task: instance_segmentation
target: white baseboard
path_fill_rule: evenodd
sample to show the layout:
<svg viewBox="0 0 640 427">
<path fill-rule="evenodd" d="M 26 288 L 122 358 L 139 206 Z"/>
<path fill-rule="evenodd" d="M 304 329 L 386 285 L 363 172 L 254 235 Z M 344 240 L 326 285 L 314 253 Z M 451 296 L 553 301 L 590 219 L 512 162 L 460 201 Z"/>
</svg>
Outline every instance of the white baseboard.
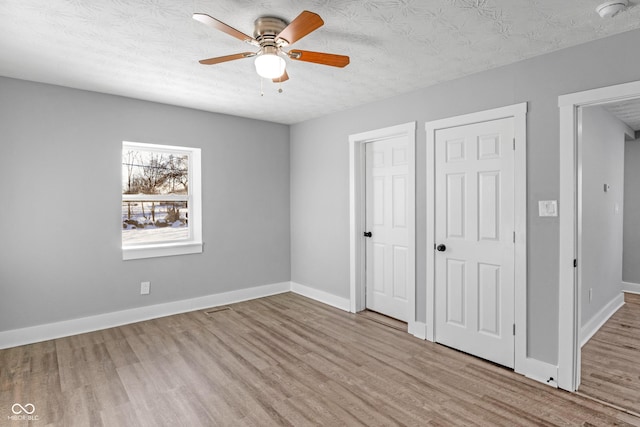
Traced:
<svg viewBox="0 0 640 427">
<path fill-rule="evenodd" d="M 290 287 L 291 292 L 304 296 L 348 312 L 350 311 L 350 299 L 344 298 L 304 285 L 295 282 L 291 282 Z"/>
<path fill-rule="evenodd" d="M 304 285 L 295 282 L 291 282 L 291 291 L 298 294 L 345 311 L 350 312 L 351 310 L 350 299 L 339 297 L 335 295 Z M 424 340 L 426 337 L 426 323 L 418 322 L 408 322 L 408 333 L 413 335 L 418 338 Z"/>
<path fill-rule="evenodd" d="M 141 307 L 69 320 L 0 332 L 0 349 L 12 347 L 94 331 L 176 314 L 264 297 L 289 291 L 291 287 L 290 282 L 277 283 L 204 296 L 195 298 Z"/>
<path fill-rule="evenodd" d="M 427 327 L 426 323 L 415 321 L 413 322 L 409 322 L 408 325 L 408 333 L 420 339 L 425 340 L 426 338 L 426 327 Z"/>
<path fill-rule="evenodd" d="M 580 347 L 584 346 L 591 338 L 606 322 L 618 309 L 624 305 L 624 297 L 623 293 L 620 293 L 592 317 L 580 330 Z"/>
<path fill-rule="evenodd" d="M 14 347 L 89 332 L 186 312 L 259 298 L 282 293 L 290 291 L 348 312 L 350 311 L 350 300 L 307 286 L 294 282 L 277 283 L 215 294 L 189 299 L 102 314 L 75 319 L 0 332 L 0 349 Z M 532 358 L 527 358 L 523 366 L 517 371 L 532 379 L 556 387 L 558 367 Z M 425 322 L 410 322 L 408 326 L 408 332 L 418 338 L 426 340 L 428 330 Z M 611 314 L 617 310 L 618 305 Z"/>
<path fill-rule="evenodd" d="M 628 282 L 624 282 L 623 280 L 622 285 L 622 291 L 625 292 L 640 294 L 640 284 L 636 283 Z"/>
<path fill-rule="evenodd" d="M 558 367 L 554 365 L 535 359 L 527 357 L 524 362 L 524 365 L 517 372 L 522 374 L 529 378 L 556 388 L 558 387 L 557 383 L 558 379 Z"/>
</svg>

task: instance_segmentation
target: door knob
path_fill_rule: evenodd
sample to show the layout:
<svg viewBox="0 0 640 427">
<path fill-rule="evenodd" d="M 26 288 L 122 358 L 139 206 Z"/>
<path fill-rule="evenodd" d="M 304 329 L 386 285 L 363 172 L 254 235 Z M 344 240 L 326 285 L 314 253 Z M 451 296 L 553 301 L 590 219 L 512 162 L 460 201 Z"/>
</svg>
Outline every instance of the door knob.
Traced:
<svg viewBox="0 0 640 427">
<path fill-rule="evenodd" d="M 372 237 L 372 232 L 365 232 L 363 233 L 364 237 Z"/>
<path fill-rule="evenodd" d="M 438 251 L 442 252 L 446 250 L 446 246 L 443 244 L 441 244 L 436 247 L 437 251 Z"/>
</svg>

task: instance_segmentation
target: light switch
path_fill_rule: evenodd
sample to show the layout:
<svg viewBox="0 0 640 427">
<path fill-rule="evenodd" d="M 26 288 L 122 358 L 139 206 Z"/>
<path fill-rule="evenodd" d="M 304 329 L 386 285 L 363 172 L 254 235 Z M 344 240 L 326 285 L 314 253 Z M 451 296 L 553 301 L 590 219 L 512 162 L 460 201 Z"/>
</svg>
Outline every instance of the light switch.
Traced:
<svg viewBox="0 0 640 427">
<path fill-rule="evenodd" d="M 548 201 L 539 201 L 539 217 L 557 217 L 558 213 L 557 212 L 557 200 L 550 200 Z"/>
</svg>

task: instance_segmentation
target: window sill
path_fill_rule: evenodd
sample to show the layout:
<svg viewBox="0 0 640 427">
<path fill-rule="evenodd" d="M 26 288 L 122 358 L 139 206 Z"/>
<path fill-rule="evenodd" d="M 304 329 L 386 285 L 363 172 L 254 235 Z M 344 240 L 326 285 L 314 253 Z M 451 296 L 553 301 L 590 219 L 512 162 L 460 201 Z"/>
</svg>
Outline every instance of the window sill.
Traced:
<svg viewBox="0 0 640 427">
<path fill-rule="evenodd" d="M 122 252 L 123 260 L 128 260 L 150 258 L 170 256 L 203 253 L 203 242 L 188 242 L 186 243 L 176 243 L 139 246 L 122 246 Z"/>
</svg>

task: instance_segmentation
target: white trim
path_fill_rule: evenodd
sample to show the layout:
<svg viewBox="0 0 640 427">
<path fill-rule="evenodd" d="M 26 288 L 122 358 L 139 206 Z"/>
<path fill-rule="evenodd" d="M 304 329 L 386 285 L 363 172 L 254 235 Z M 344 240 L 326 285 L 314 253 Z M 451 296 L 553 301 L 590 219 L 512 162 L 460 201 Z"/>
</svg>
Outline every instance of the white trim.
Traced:
<svg viewBox="0 0 640 427">
<path fill-rule="evenodd" d="M 640 81 L 633 82 L 610 86 L 558 96 L 558 107 L 572 106 L 582 106 L 597 105 L 634 99 L 640 96 Z"/>
<path fill-rule="evenodd" d="M 622 291 L 625 292 L 629 293 L 640 294 L 640 284 L 636 283 L 622 281 Z"/>
<path fill-rule="evenodd" d="M 291 282 L 290 287 L 291 292 L 298 294 L 303 296 L 348 312 L 350 311 L 350 300 L 346 298 L 341 297 L 304 285 L 295 282 Z"/>
<path fill-rule="evenodd" d="M 131 201 L 140 201 L 141 199 L 144 201 L 160 201 L 158 202 L 167 201 L 176 201 L 189 202 L 189 195 L 165 194 L 158 194 L 152 195 L 146 194 L 142 196 L 135 194 L 122 194 L 122 202 Z"/>
<path fill-rule="evenodd" d="M 595 314 L 591 319 L 591 320 L 581 327 L 580 336 L 581 336 L 580 345 L 582 348 L 592 337 L 609 319 L 613 315 L 624 305 L 624 294 L 621 292 Z"/>
<path fill-rule="evenodd" d="M 426 148 L 426 263 L 427 267 L 426 284 L 426 308 L 427 318 L 426 340 L 435 341 L 435 251 L 433 246 L 435 242 L 435 136 L 437 130 L 511 117 L 514 117 L 514 135 L 516 142 L 514 164 L 514 213 L 516 237 L 514 266 L 515 270 L 514 307 L 514 319 L 516 326 L 514 357 L 514 371 L 527 375 L 529 366 L 527 354 L 527 235 L 526 218 L 527 214 L 526 155 L 526 126 L 527 102 L 489 110 L 427 122 L 425 126 L 427 143 Z"/>
<path fill-rule="evenodd" d="M 327 292 L 294 282 L 281 282 L 273 284 L 265 285 L 188 299 L 118 311 L 46 324 L 5 331 L 0 331 L 0 349 L 13 347 L 95 331 L 172 315 L 250 300 L 288 292 L 292 292 L 344 311 L 350 312 L 350 300 Z M 414 322 L 413 330 L 408 331 L 419 338 L 424 339 L 424 323 Z"/>
<path fill-rule="evenodd" d="M 409 183 L 408 194 L 410 195 L 407 208 L 409 241 L 409 273 L 407 279 L 408 308 L 409 312 L 407 316 L 409 328 L 416 322 L 415 301 L 416 236 L 415 231 L 415 157 L 416 125 L 415 121 L 404 124 L 352 135 L 349 136 L 349 147 L 350 159 L 349 163 L 350 229 L 350 311 L 354 313 L 365 309 L 365 249 L 363 236 L 365 221 L 365 172 L 364 149 L 366 143 L 382 140 L 405 135 L 409 138 L 408 150 L 409 162 Z"/>
<path fill-rule="evenodd" d="M 138 142 L 132 141 L 123 141 L 123 147 L 129 147 L 139 149 L 142 151 L 160 151 L 168 153 L 181 154 L 190 154 L 193 149 L 189 147 L 169 145 L 149 143 Z"/>
<path fill-rule="evenodd" d="M 427 325 L 426 323 L 417 321 L 410 324 L 408 324 L 408 333 L 420 339 L 424 340 L 426 339 Z"/>
<path fill-rule="evenodd" d="M 456 116 L 426 122 L 426 127 L 438 130 L 454 127 L 467 125 L 506 118 L 513 117 L 524 114 L 526 115 L 527 109 L 527 102 L 507 106 Z"/>
<path fill-rule="evenodd" d="M 522 333 L 516 333 L 515 340 L 515 372 L 527 373 L 530 365 L 522 362 L 531 359 L 527 357 L 527 336 L 528 332 L 527 315 L 527 211 L 527 160 L 526 156 L 527 150 L 527 129 L 526 125 L 527 103 L 522 103 L 514 107 L 514 135 L 516 139 L 516 146 L 514 160 L 515 171 L 514 178 L 514 217 L 516 236 L 514 269 L 515 279 L 514 300 L 515 308 L 514 319 L 517 331 Z"/>
<path fill-rule="evenodd" d="M 579 256 L 577 243 L 578 237 L 578 172 L 580 164 L 577 158 L 578 128 L 578 115 L 581 107 L 603 104 L 631 99 L 640 98 L 640 81 L 628 83 L 559 96 L 558 103 L 560 114 L 560 133 L 559 154 L 560 174 L 559 203 L 559 274 L 558 278 L 559 294 L 558 373 L 558 387 L 571 391 L 576 391 L 580 383 L 580 370 L 581 358 L 579 341 L 580 309 L 579 304 L 581 293 L 577 280 L 578 273 L 573 265 L 574 259 L 578 259 L 578 268 L 580 268 Z"/>
<path fill-rule="evenodd" d="M 557 366 L 531 358 L 526 358 L 523 364 L 526 368 L 524 375 L 529 378 L 548 385 L 557 388 L 558 368 Z"/>
<path fill-rule="evenodd" d="M 202 167 L 201 158 L 201 149 L 197 148 L 123 141 L 122 148 L 133 148 L 148 151 L 156 151 L 189 155 L 189 193 L 186 198 L 189 204 L 189 210 L 191 214 L 189 220 L 189 238 L 178 242 L 163 242 L 157 244 L 122 245 L 122 259 L 126 260 L 203 253 L 202 230 L 202 205 L 201 172 Z M 150 199 L 173 200 L 185 199 L 185 196 L 168 196 L 149 196 Z M 122 201 L 134 198 L 140 199 L 136 196 L 122 195 Z"/>
<path fill-rule="evenodd" d="M 287 292 L 291 289 L 290 281 L 272 284 L 237 290 L 177 301 L 141 307 L 69 320 L 0 332 L 0 349 L 12 347 L 79 334 L 85 333 L 147 320 L 221 305 L 225 305 Z"/>
<path fill-rule="evenodd" d="M 152 245 L 136 246 L 122 246 L 122 260 L 128 260 L 148 258 L 180 255 L 202 253 L 203 251 L 203 246 L 202 242 L 181 242 L 177 243 Z"/>
<path fill-rule="evenodd" d="M 575 150 L 577 136 L 576 131 L 577 114 L 575 106 L 565 106 L 560 108 L 560 145 L 559 149 L 560 177 L 559 200 L 558 208 L 559 216 L 559 285 L 558 366 L 558 386 L 563 389 L 574 392 L 577 388 L 577 338 L 578 334 L 577 305 L 577 278 L 575 274 L 574 261 L 577 257 L 577 226 L 576 222 L 577 191 L 575 181 L 577 176 Z"/>
<path fill-rule="evenodd" d="M 625 123 L 622 123 L 622 124 L 624 128 L 625 137 L 625 141 L 630 140 L 634 140 L 636 139 L 635 135 L 635 131 L 629 126 Z"/>
<path fill-rule="evenodd" d="M 350 257 L 349 261 L 350 265 L 350 312 L 356 313 L 365 309 L 365 302 L 364 289 L 361 283 L 363 283 L 365 275 L 365 253 L 361 237 L 364 230 L 365 218 L 364 205 L 365 207 L 365 191 L 362 190 L 362 175 L 365 163 L 365 153 L 361 144 L 352 141 L 350 136 L 349 147 L 350 155 L 349 168 L 350 226 Z"/>
<path fill-rule="evenodd" d="M 426 328 L 425 335 L 427 340 L 435 343 L 435 252 L 433 246 L 435 243 L 435 141 L 435 134 L 439 124 L 432 122 L 425 123 L 426 137 L 426 175 L 425 179 L 426 185 L 426 281 L 425 285 L 426 315 Z"/>
</svg>

